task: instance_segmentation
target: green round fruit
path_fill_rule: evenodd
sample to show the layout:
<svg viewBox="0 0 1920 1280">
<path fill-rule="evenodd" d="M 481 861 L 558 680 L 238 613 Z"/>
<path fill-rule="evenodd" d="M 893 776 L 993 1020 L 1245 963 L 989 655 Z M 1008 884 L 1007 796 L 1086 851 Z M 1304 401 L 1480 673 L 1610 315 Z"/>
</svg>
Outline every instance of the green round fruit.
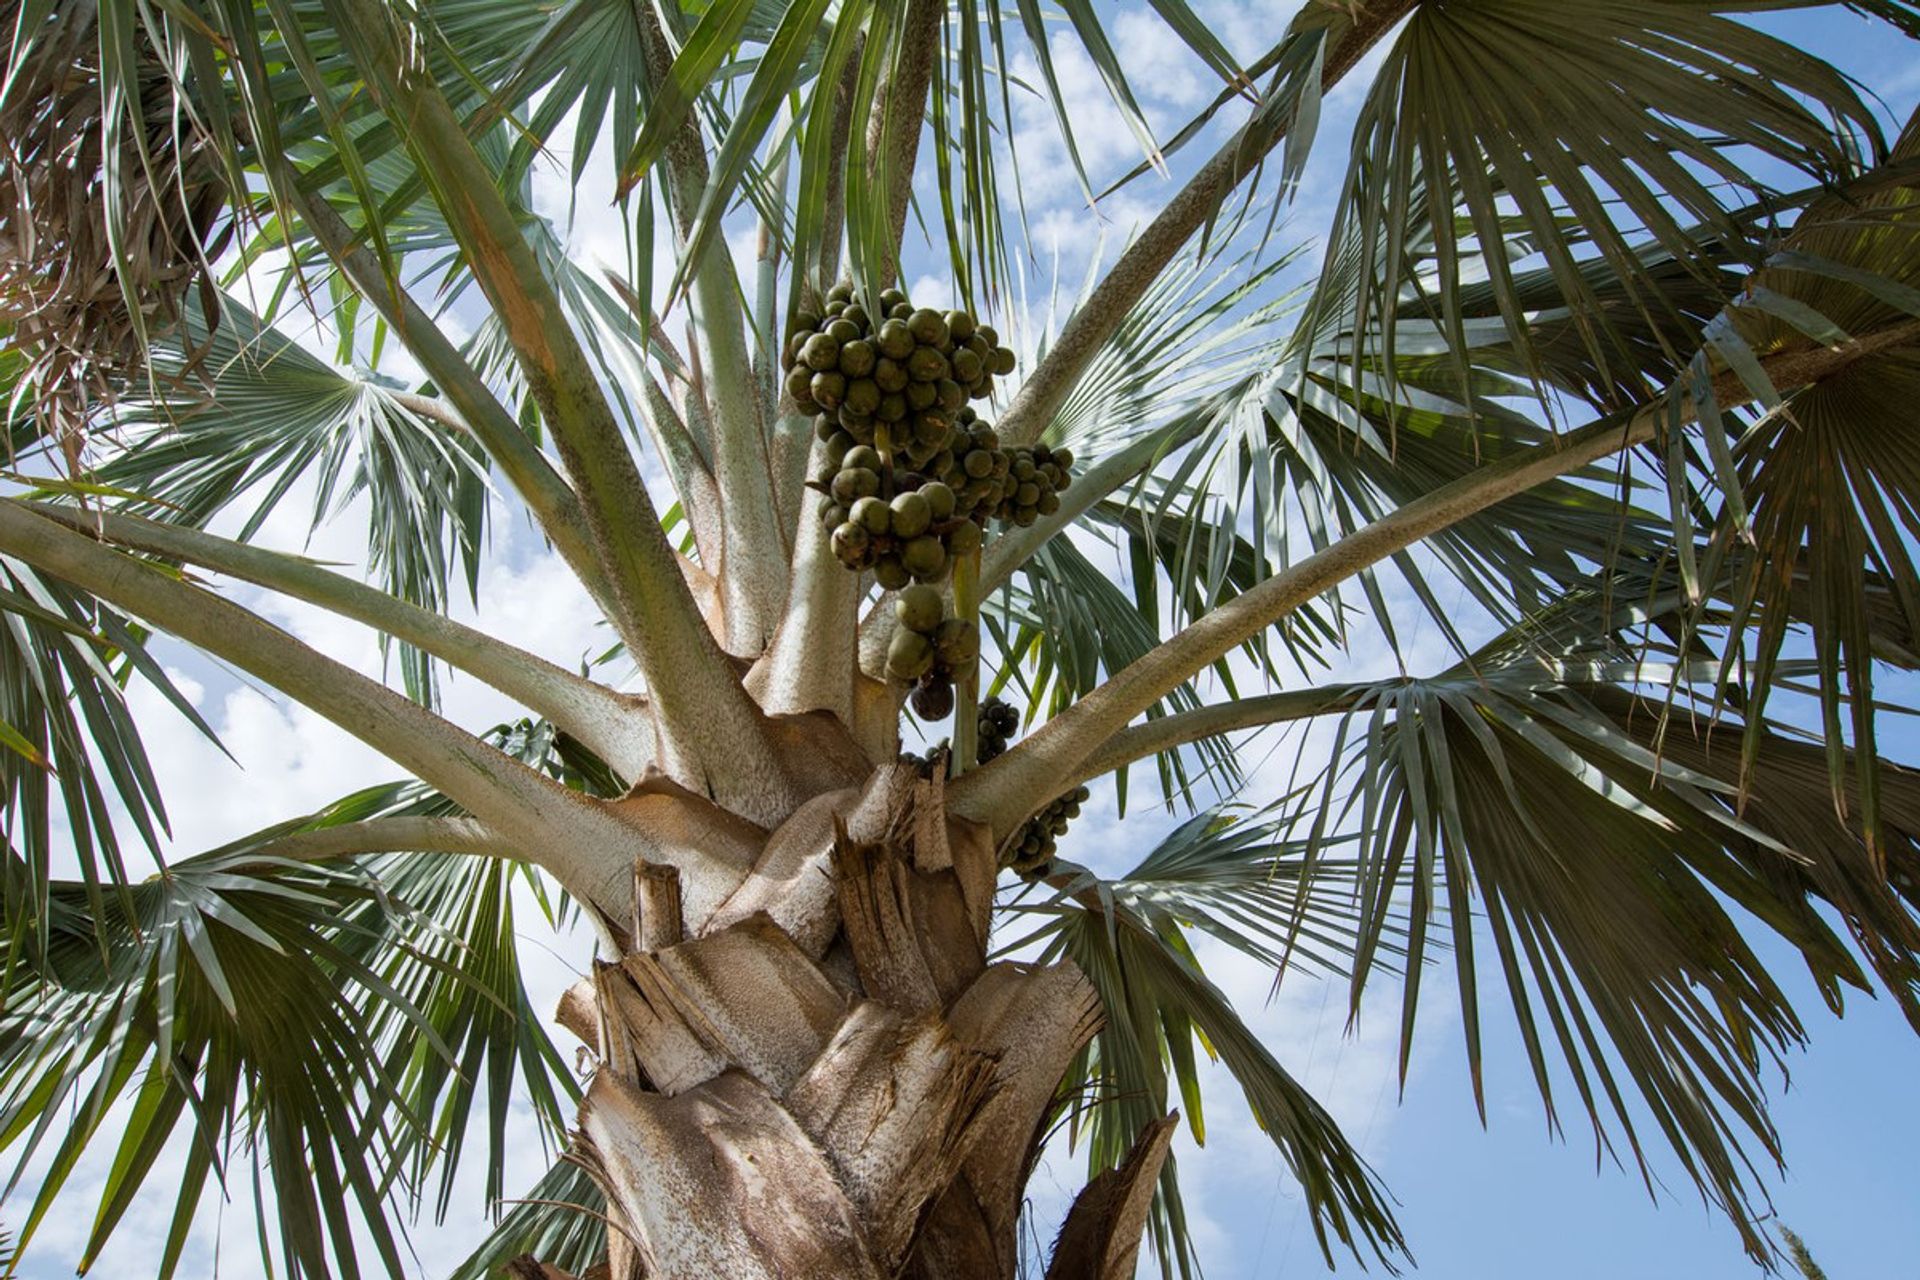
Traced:
<svg viewBox="0 0 1920 1280">
<path fill-rule="evenodd" d="M 890 308 L 904 304 L 908 301 L 907 296 L 904 292 L 897 288 L 890 287 L 882 291 L 878 298 L 883 308 Z"/>
<path fill-rule="evenodd" d="M 843 464 L 846 468 L 864 468 L 878 473 L 882 466 L 882 460 L 878 451 L 869 446 L 861 445 L 847 451 Z"/>
<path fill-rule="evenodd" d="M 790 369 L 802 360 L 806 343 L 813 337 L 813 333 L 803 331 L 791 335 L 783 349 L 784 366 Z"/>
<path fill-rule="evenodd" d="M 846 454 L 854 448 L 858 447 L 851 434 L 836 427 L 834 433 L 823 444 L 823 454 L 829 461 L 837 464 L 843 463 Z"/>
<path fill-rule="evenodd" d="M 1059 447 L 1051 450 L 1054 463 L 1063 469 L 1070 469 L 1074 460 L 1074 456 L 1069 448 Z"/>
<path fill-rule="evenodd" d="M 936 522 L 944 521 L 951 518 L 955 509 L 956 497 L 953 491 L 948 485 L 936 481 L 925 486 L 920 492 L 929 507 L 931 519 Z"/>
<path fill-rule="evenodd" d="M 932 519 L 930 506 L 925 497 L 916 492 L 899 493 L 891 503 L 892 516 L 891 527 L 895 536 L 905 539 L 917 538 L 926 531 Z"/>
<path fill-rule="evenodd" d="M 831 439 L 839 430 L 836 421 L 831 415 L 823 414 L 814 415 L 812 425 L 815 439 L 823 443 Z"/>
<path fill-rule="evenodd" d="M 986 324 L 979 324 L 976 332 L 991 346 L 998 346 L 998 332 L 993 326 Z"/>
<path fill-rule="evenodd" d="M 968 397 L 966 389 L 957 382 L 949 378 L 942 378 L 935 383 L 939 404 L 950 412 L 956 412 L 965 405 Z"/>
<path fill-rule="evenodd" d="M 914 416 L 912 426 L 912 432 L 915 439 L 921 443 L 933 446 L 935 451 L 945 446 L 951 434 L 951 427 L 943 415 L 937 410 L 926 410 Z"/>
<path fill-rule="evenodd" d="M 899 590 L 911 583 L 911 576 L 902 564 L 899 556 L 890 554 L 879 558 L 872 566 L 876 582 L 883 588 L 889 590 Z"/>
<path fill-rule="evenodd" d="M 974 553 L 980 550 L 982 542 L 982 533 L 979 525 L 970 520 L 965 520 L 958 524 L 947 536 L 949 553 L 956 558 Z"/>
<path fill-rule="evenodd" d="M 936 479 L 941 479 L 947 476 L 956 466 L 954 456 L 950 448 L 944 447 L 929 460 L 926 470 L 929 476 Z"/>
<path fill-rule="evenodd" d="M 890 677 L 903 681 L 916 680 L 931 670 L 934 659 L 933 648 L 927 637 L 909 629 L 902 628 L 896 630 L 889 644 L 886 668 Z"/>
<path fill-rule="evenodd" d="M 1030 527 L 1036 522 L 1038 515 L 1037 509 L 1032 507 L 1019 507 L 1013 514 L 1013 523 L 1017 526 L 1023 528 Z"/>
<path fill-rule="evenodd" d="M 877 412 L 883 393 L 871 378 L 860 378 L 850 382 L 846 390 L 843 405 L 843 409 L 865 416 L 871 416 Z"/>
<path fill-rule="evenodd" d="M 869 325 L 869 316 L 865 309 L 860 306 L 858 302 L 853 302 L 841 314 L 841 319 L 854 324 L 864 333 Z"/>
<path fill-rule="evenodd" d="M 822 372 L 836 368 L 840 351 L 840 343 L 828 333 L 815 333 L 802 347 L 801 358 L 807 366 L 817 372 Z"/>
<path fill-rule="evenodd" d="M 798 311 L 793 317 L 789 329 L 790 335 L 806 334 L 819 329 L 821 322 L 821 318 L 818 314 L 808 311 Z"/>
<path fill-rule="evenodd" d="M 975 334 L 977 328 L 975 318 L 968 312 L 961 310 L 949 310 L 943 317 L 952 340 L 956 343 L 964 343 Z"/>
<path fill-rule="evenodd" d="M 932 382 L 922 381 L 913 381 L 908 384 L 903 393 L 911 410 L 922 411 L 932 408 L 937 403 L 937 390 Z"/>
<path fill-rule="evenodd" d="M 939 538 L 924 534 L 908 541 L 901 552 L 901 563 L 914 578 L 924 581 L 937 578 L 946 571 L 948 560 L 947 552 Z"/>
<path fill-rule="evenodd" d="M 812 371 L 804 365 L 795 368 L 789 372 L 785 380 L 784 387 L 788 395 L 798 406 L 809 406 L 813 404 L 810 388 Z"/>
<path fill-rule="evenodd" d="M 1016 366 L 1016 358 L 1013 350 L 1003 347 L 998 347 L 994 351 L 989 368 L 993 374 L 1004 376 L 1012 373 Z"/>
<path fill-rule="evenodd" d="M 839 526 L 847 521 L 848 512 L 846 507 L 836 502 L 829 500 L 820 508 L 819 515 L 821 524 L 831 532 Z"/>
<path fill-rule="evenodd" d="M 962 468 L 968 476 L 977 479 L 983 479 L 990 475 L 994 468 L 993 454 L 986 450 L 976 448 L 963 456 L 961 460 Z"/>
<path fill-rule="evenodd" d="M 933 632 L 942 625 L 944 602 L 942 594 L 937 588 L 924 584 L 906 587 L 895 602 L 896 620 L 907 629 L 925 634 Z"/>
<path fill-rule="evenodd" d="M 847 319 L 844 314 L 829 323 L 824 330 L 824 334 L 838 346 L 843 346 L 859 340 L 863 335 L 863 328 Z"/>
<path fill-rule="evenodd" d="M 941 660 L 950 667 L 960 668 L 974 661 L 979 655 L 979 632 L 976 624 L 960 618 L 948 618 L 941 622 L 933 636 L 934 643 Z"/>
<path fill-rule="evenodd" d="M 954 377 L 960 382 L 971 385 L 979 380 L 985 371 L 978 356 L 969 349 L 962 348 L 955 351 L 951 359 Z"/>
<path fill-rule="evenodd" d="M 863 496 L 850 505 L 850 519 L 872 534 L 883 535 L 889 533 L 891 520 L 890 507 L 876 496 Z"/>
<path fill-rule="evenodd" d="M 875 344 L 882 355 L 897 361 L 903 361 L 911 355 L 916 344 L 911 329 L 905 322 L 895 319 L 891 319 L 882 323 L 875 336 Z"/>
<path fill-rule="evenodd" d="M 888 309 L 889 318 L 905 322 L 910 319 L 914 311 L 911 303 L 904 301 Z"/>
<path fill-rule="evenodd" d="M 937 312 L 930 309 L 921 309 L 913 313 L 907 322 L 917 342 L 926 347 L 943 348 L 951 341 L 951 336 L 945 319 Z"/>
<path fill-rule="evenodd" d="M 836 419 L 842 429 L 860 443 L 871 444 L 874 438 L 874 428 L 872 416 L 855 412 L 843 405 L 837 412 Z"/>
<path fill-rule="evenodd" d="M 854 295 L 851 282 L 843 281 L 837 283 L 829 289 L 827 296 L 830 303 L 850 304 Z"/>
<path fill-rule="evenodd" d="M 872 372 L 873 379 L 887 392 L 899 392 L 905 389 L 911 380 L 904 364 L 894 358 L 883 356 L 876 359 Z"/>
<path fill-rule="evenodd" d="M 906 397 L 898 393 L 887 393 L 882 395 L 879 405 L 874 414 L 883 422 L 897 423 L 905 420 L 911 411 Z"/>
<path fill-rule="evenodd" d="M 950 363 L 942 353 L 931 345 L 922 345 L 915 348 L 907 361 L 907 368 L 910 378 L 917 382 L 933 383 L 948 376 L 951 370 Z"/>
<path fill-rule="evenodd" d="M 1021 483 L 1015 491 L 1014 500 L 1020 507 L 1033 507 L 1037 505 L 1040 494 L 1039 486 L 1029 481 Z"/>
<path fill-rule="evenodd" d="M 838 366 L 841 372 L 852 378 L 864 378 L 875 370 L 877 358 L 876 349 L 867 341 L 857 339 L 845 344 L 840 348 Z"/>
<path fill-rule="evenodd" d="M 1043 492 L 1036 505 L 1037 512 L 1043 516 L 1051 516 L 1059 510 L 1061 504 L 1058 496 L 1052 492 Z"/>
<path fill-rule="evenodd" d="M 813 400 L 823 408 L 830 410 L 837 410 L 843 401 L 846 388 L 846 378 L 837 371 L 815 372 L 808 387 Z"/>
<path fill-rule="evenodd" d="M 832 478 L 831 489 L 833 498 L 842 504 L 851 507 L 860 500 L 877 494 L 879 490 L 879 480 L 876 473 L 864 468 L 844 467 Z"/>
<path fill-rule="evenodd" d="M 1032 480 L 1036 472 L 1036 467 L 1030 455 L 1015 455 L 1010 464 L 1011 474 L 1017 479 L 1024 482 Z"/>
<path fill-rule="evenodd" d="M 851 522 L 843 522 L 834 529 L 831 540 L 833 553 L 844 564 L 857 567 L 871 551 L 871 534 L 859 525 Z"/>
</svg>

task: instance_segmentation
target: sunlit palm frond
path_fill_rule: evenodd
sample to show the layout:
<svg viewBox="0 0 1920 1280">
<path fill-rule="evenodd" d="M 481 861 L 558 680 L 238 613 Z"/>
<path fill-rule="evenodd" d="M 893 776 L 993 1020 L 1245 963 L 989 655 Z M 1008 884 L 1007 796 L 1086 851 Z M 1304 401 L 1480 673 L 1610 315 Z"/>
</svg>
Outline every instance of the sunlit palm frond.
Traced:
<svg viewBox="0 0 1920 1280">
<path fill-rule="evenodd" d="M 1593 366 L 1611 372 L 1632 343 L 1607 331 L 1609 314 L 1581 267 L 1581 247 L 1611 262 L 1630 290 L 1630 306 L 1658 323 L 1667 307 L 1657 292 L 1639 290 L 1636 240 L 1644 237 L 1684 264 L 1696 264 L 1700 226 L 1733 247 L 1751 243 L 1732 211 L 1766 189 L 1756 167 L 1774 161 L 1814 180 L 1844 177 L 1885 151 L 1878 123 L 1852 83 L 1830 67 L 1735 19 L 1742 4 L 1689 3 L 1651 6 L 1611 0 L 1571 7 L 1544 0 L 1478 0 L 1471 4 L 1420 5 L 1400 32 L 1361 112 L 1332 245 L 1358 242 L 1368 269 L 1354 300 L 1352 329 L 1393 333 L 1410 271 L 1404 229 L 1428 205 L 1450 215 L 1433 218 L 1432 310 L 1460 350 L 1462 264 L 1469 256 L 1486 264 L 1495 301 L 1523 366 L 1536 366 L 1527 315 L 1504 255 L 1485 251 L 1505 239 L 1503 208 L 1509 200 L 1532 231 Z M 1559 230 L 1563 215 L 1579 222 L 1577 239 Z M 1451 214 L 1457 208 L 1469 226 L 1458 232 Z"/>
<path fill-rule="evenodd" d="M 1107 1022 L 1063 1084 L 1064 1112 L 1076 1140 L 1085 1141 L 1091 1173 L 1117 1165 L 1144 1126 L 1167 1114 L 1173 1087 L 1196 1139 L 1204 1143 L 1206 1130 L 1195 1040 L 1225 1065 L 1243 1091 L 1257 1123 L 1272 1137 L 1303 1187 L 1323 1251 L 1336 1239 L 1356 1251 L 1399 1249 L 1400 1233 L 1369 1169 L 1325 1112 L 1242 1021 L 1223 992 L 1207 978 L 1189 936 L 1196 931 L 1264 964 L 1279 966 L 1288 956 L 1341 971 L 1354 914 L 1349 900 L 1352 866 L 1331 858 L 1305 860 L 1306 842 L 1288 839 L 1288 820 L 1213 809 L 1176 828 L 1129 873 L 1108 881 L 1067 863 L 1056 863 L 1057 893 L 1014 903 L 1015 918 L 1029 914 L 1040 922 L 1009 947 L 1042 944 L 1044 956 L 1068 956 L 1087 974 L 1102 999 Z M 1163 1271 L 1184 1276 L 1198 1274 L 1175 1168 L 1171 1161 L 1162 1173 L 1150 1226 Z"/>
</svg>

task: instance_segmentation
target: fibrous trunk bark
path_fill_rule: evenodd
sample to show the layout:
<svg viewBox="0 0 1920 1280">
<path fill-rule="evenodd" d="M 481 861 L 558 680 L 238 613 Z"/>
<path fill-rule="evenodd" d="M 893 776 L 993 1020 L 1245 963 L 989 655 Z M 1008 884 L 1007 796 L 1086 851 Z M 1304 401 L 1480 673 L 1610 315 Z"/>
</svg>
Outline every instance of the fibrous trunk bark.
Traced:
<svg viewBox="0 0 1920 1280">
<path fill-rule="evenodd" d="M 751 867 L 716 884 L 689 884 L 689 867 L 637 866 L 631 951 L 603 960 L 562 1006 L 562 1021 L 589 1042 L 599 1061 L 580 1110 L 573 1153 L 607 1194 L 607 1280 L 885 1277 L 1011 1279 L 1018 1265 L 1017 1230 L 1024 1188 L 1055 1109 L 1058 1084 L 1101 1020 L 1095 991 L 1073 967 L 987 962 L 988 923 L 997 872 L 986 830 L 947 814 L 941 785 L 906 766 L 887 766 L 859 786 L 822 794 L 765 838 Z M 1156 1124 L 1122 1168 L 1095 1182 L 1062 1233 L 1059 1275 L 1117 1277 L 1129 1272 L 1169 1128 Z M 528 1258 L 517 1275 L 558 1276 Z M 737 866 L 733 852 L 711 866 Z"/>
</svg>

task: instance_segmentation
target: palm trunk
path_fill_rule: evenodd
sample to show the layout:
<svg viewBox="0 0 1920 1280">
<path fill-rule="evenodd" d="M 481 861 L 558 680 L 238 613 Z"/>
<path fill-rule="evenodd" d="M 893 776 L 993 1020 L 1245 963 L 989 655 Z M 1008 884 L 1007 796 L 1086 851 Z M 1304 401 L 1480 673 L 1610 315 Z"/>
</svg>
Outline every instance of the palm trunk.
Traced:
<svg viewBox="0 0 1920 1280">
<path fill-rule="evenodd" d="M 574 1153 L 606 1192 L 609 1220 L 606 1280 L 751 1280 L 755 1277 L 1013 1277 L 1020 1206 L 1067 1068 L 1100 1025 L 1098 999 L 1077 969 L 986 962 L 988 927 L 996 876 L 995 853 L 984 828 L 948 815 L 941 783 L 891 765 L 859 787 L 819 796 L 767 837 L 753 869 L 711 909 L 681 905 L 716 900 L 711 887 L 684 894 L 672 869 L 641 865 L 625 955 L 606 961 L 563 1003 L 562 1018 L 600 1057 L 580 1111 Z M 1171 1133 L 1166 1124 L 1151 1127 L 1130 1159 L 1092 1184 L 1068 1220 L 1049 1277 L 1118 1279 L 1131 1274 L 1148 1201 Z M 527 1258 L 515 1274 L 557 1280 L 561 1273 Z"/>
</svg>

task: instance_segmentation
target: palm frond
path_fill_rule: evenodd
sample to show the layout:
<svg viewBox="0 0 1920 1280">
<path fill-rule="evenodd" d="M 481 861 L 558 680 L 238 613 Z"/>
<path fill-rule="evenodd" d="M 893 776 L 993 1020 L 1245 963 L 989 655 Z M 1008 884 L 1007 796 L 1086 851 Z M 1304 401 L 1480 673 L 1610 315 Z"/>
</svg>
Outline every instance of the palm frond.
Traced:
<svg viewBox="0 0 1920 1280">
<path fill-rule="evenodd" d="M 1060 888 L 1046 900 L 1014 903 L 1014 915 L 1032 915 L 1040 922 L 1008 949 L 1040 944 L 1045 958 L 1066 955 L 1089 976 L 1107 1012 L 1104 1027 L 1075 1063 L 1061 1089 L 1069 1131 L 1086 1143 L 1091 1174 L 1121 1161 L 1142 1127 L 1168 1113 L 1170 1087 L 1177 1087 L 1193 1134 L 1203 1143 L 1206 1131 L 1194 1040 L 1224 1063 L 1243 1091 L 1254 1117 L 1279 1147 L 1305 1193 L 1317 1237 L 1330 1262 L 1333 1238 L 1359 1253 L 1363 1246 L 1387 1260 L 1405 1245 L 1374 1176 L 1320 1105 L 1290 1076 L 1205 975 L 1188 935 L 1195 930 L 1278 970 L 1290 955 L 1337 970 L 1346 966 L 1344 935 L 1351 927 L 1350 866 L 1334 859 L 1304 860 L 1307 843 L 1286 838 L 1290 820 L 1215 808 L 1181 825 L 1128 874 L 1110 881 L 1062 862 L 1052 879 Z M 1164 1273 L 1198 1274 L 1175 1168 L 1170 1163 L 1161 1176 L 1149 1225 Z"/>
</svg>

